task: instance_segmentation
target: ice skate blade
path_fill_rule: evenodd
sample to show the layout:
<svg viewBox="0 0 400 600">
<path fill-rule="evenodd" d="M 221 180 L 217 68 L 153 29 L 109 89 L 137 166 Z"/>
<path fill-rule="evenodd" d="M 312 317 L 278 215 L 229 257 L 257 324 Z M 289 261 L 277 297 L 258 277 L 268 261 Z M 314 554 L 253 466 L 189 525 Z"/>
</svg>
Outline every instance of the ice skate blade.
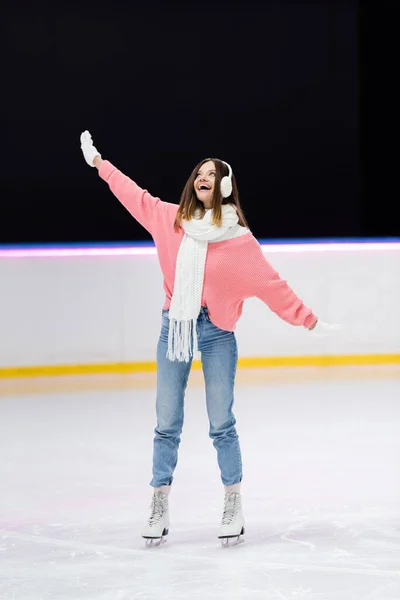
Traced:
<svg viewBox="0 0 400 600">
<path fill-rule="evenodd" d="M 166 543 L 167 541 L 167 539 L 163 537 L 159 538 L 145 538 L 145 547 L 147 548 L 158 547 L 162 544 Z"/>
<path fill-rule="evenodd" d="M 168 535 L 169 531 L 168 529 L 164 529 L 164 530 L 161 537 L 152 537 L 142 536 L 145 540 L 145 546 L 148 547 L 159 546 L 167 541 L 166 536 Z"/>
<path fill-rule="evenodd" d="M 219 538 L 221 542 L 221 547 L 226 548 L 236 546 L 242 543 L 244 543 L 244 539 L 240 536 L 235 536 L 237 537 L 230 536 L 232 537 L 224 538 Z"/>
<path fill-rule="evenodd" d="M 239 544 L 244 542 L 244 538 L 242 537 L 245 533 L 245 529 L 243 527 L 239 535 L 223 536 L 219 536 L 219 538 L 221 542 L 222 547 L 228 547 L 235 546 Z"/>
</svg>

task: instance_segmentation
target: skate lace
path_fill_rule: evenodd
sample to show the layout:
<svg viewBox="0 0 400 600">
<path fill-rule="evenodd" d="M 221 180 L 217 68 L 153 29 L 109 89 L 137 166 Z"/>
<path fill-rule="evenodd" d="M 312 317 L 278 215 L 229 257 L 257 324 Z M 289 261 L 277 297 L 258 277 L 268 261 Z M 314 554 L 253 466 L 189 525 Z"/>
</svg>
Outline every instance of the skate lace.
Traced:
<svg viewBox="0 0 400 600">
<path fill-rule="evenodd" d="M 223 515 L 222 520 L 222 525 L 226 526 L 230 525 L 235 521 L 239 507 L 240 501 L 239 494 L 234 492 L 230 492 L 225 495 L 225 503 Z"/>
<path fill-rule="evenodd" d="M 149 518 L 149 524 L 152 525 L 158 524 L 161 519 L 162 519 L 164 511 L 164 507 L 163 500 L 161 494 L 156 494 L 153 495 L 151 506 L 151 514 Z"/>
</svg>

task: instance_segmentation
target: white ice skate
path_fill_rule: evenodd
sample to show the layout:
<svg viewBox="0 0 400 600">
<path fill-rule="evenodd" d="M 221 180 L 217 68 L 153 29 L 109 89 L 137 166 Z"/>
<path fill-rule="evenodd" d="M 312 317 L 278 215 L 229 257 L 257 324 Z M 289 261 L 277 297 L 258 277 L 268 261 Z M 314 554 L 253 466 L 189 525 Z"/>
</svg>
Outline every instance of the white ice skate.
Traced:
<svg viewBox="0 0 400 600">
<path fill-rule="evenodd" d="M 146 539 L 146 546 L 160 545 L 169 531 L 169 519 L 168 496 L 167 494 L 160 491 L 155 491 L 153 495 L 151 506 L 151 513 L 149 519 L 144 528 L 141 536 Z"/>
<path fill-rule="evenodd" d="M 244 524 L 244 519 L 242 509 L 241 497 L 240 493 L 232 492 L 225 492 L 224 510 L 219 533 L 219 538 L 223 546 L 227 546 L 236 544 L 242 541 L 241 536 L 245 533 Z"/>
</svg>

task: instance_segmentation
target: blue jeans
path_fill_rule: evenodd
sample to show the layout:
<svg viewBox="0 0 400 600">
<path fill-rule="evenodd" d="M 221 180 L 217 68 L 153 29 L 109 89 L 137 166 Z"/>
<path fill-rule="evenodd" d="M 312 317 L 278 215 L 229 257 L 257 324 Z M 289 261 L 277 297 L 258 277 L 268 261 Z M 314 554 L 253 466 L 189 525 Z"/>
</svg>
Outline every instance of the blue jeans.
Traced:
<svg viewBox="0 0 400 600">
<path fill-rule="evenodd" d="M 197 321 L 198 345 L 200 350 L 206 389 L 206 403 L 210 426 L 209 433 L 217 452 L 217 458 L 223 484 L 228 485 L 239 483 L 242 479 L 242 467 L 241 454 L 238 437 L 235 427 L 236 422 L 232 410 L 234 399 L 234 383 L 238 357 L 236 339 L 234 333 L 218 329 L 209 319 L 207 308 L 203 307 Z M 153 487 L 171 485 L 178 458 L 178 450 L 184 417 L 184 397 L 192 362 L 171 361 L 166 357 L 168 346 L 169 318 L 168 311 L 162 311 L 162 326 L 157 348 L 157 396 L 156 405 L 157 425 L 155 430 L 153 464 L 153 477 L 151 483 Z"/>
</svg>

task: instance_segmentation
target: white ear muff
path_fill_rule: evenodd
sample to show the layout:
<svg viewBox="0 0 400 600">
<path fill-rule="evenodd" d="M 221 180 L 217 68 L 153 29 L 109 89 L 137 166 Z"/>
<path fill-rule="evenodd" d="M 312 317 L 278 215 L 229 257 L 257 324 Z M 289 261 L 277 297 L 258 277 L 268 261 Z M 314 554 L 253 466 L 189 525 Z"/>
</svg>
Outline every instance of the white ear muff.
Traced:
<svg viewBox="0 0 400 600">
<path fill-rule="evenodd" d="M 230 165 L 224 161 L 223 161 L 226 166 L 228 167 L 229 171 L 229 175 L 222 178 L 220 184 L 220 188 L 221 194 L 223 198 L 226 198 L 230 196 L 232 192 L 232 170 Z"/>
</svg>

